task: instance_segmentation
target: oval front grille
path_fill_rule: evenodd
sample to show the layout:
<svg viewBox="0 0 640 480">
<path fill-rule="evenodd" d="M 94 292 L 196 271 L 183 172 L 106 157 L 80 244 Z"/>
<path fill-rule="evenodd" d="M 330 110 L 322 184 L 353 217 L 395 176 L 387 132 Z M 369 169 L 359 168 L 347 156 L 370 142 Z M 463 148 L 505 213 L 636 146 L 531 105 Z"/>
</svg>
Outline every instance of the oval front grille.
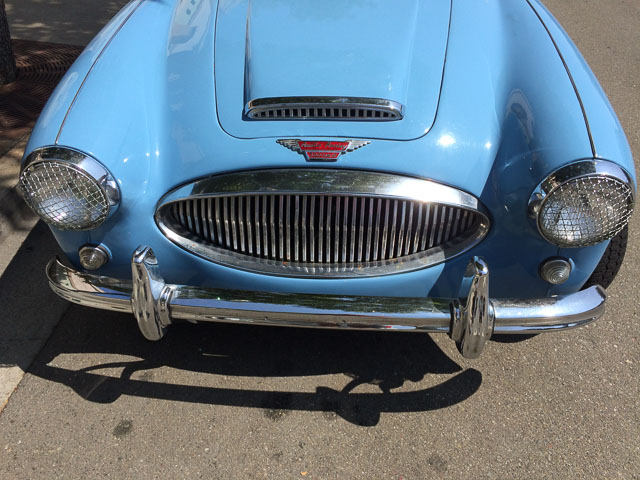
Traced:
<svg viewBox="0 0 640 480">
<path fill-rule="evenodd" d="M 438 247 L 475 230 L 480 217 L 474 212 L 457 207 L 386 198 L 308 195 L 267 195 L 245 196 L 240 195 L 191 199 L 173 203 L 170 208 L 173 224 L 215 247 L 263 259 L 318 264 L 345 264 L 397 259 Z"/>
<path fill-rule="evenodd" d="M 237 260 L 236 266 L 247 268 L 252 263 L 251 269 L 268 273 L 322 275 L 337 276 L 350 272 L 365 276 L 367 269 L 386 267 L 385 273 L 406 270 L 403 264 L 427 255 L 442 254 L 446 257 L 446 248 L 458 246 L 475 237 L 482 227 L 484 216 L 465 208 L 407 200 L 371 197 L 316 195 L 238 195 L 188 199 L 170 203 L 163 214 L 163 222 L 181 236 L 215 251 L 225 251 Z"/>
<path fill-rule="evenodd" d="M 440 263 L 468 250 L 482 240 L 488 231 L 489 221 L 475 197 L 452 187 L 428 180 L 383 173 L 335 169 L 305 168 L 235 172 L 204 178 L 178 188 L 164 197 L 156 213 L 156 221 L 162 232 L 177 245 L 197 255 L 222 265 L 265 274 L 313 278 L 339 278 L 376 276 L 411 271 Z"/>
</svg>

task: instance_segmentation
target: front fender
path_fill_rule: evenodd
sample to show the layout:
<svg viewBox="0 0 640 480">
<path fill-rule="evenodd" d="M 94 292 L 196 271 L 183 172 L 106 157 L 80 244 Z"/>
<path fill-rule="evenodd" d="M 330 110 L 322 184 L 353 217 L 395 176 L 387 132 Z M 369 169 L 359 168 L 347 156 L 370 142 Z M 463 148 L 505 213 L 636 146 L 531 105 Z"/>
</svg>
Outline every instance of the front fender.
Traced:
<svg viewBox="0 0 640 480">
<path fill-rule="evenodd" d="M 574 43 L 559 23 L 539 0 L 528 0 L 547 29 L 564 61 L 571 76 L 585 113 L 588 123 L 595 157 L 606 159 L 616 162 L 630 174 L 637 187 L 637 181 L 635 167 L 631 150 L 623 129 L 616 114 L 599 82 Z"/>
<path fill-rule="evenodd" d="M 65 120 L 78 94 L 94 66 L 109 44 L 138 7 L 143 0 L 132 0 L 118 13 L 114 16 L 87 46 L 71 66 L 50 97 L 43 110 L 33 130 L 25 151 L 24 159 L 36 148 L 46 145 L 57 144 Z"/>
</svg>

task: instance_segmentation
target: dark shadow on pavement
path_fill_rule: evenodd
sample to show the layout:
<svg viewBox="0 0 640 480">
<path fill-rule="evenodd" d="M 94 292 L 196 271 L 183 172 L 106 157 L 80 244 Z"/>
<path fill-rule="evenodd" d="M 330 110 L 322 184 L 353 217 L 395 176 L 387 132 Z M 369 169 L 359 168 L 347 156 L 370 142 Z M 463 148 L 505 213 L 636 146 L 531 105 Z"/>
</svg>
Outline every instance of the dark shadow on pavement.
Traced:
<svg viewBox="0 0 640 480">
<path fill-rule="evenodd" d="M 45 277 L 45 266 L 49 259 L 58 254 L 59 250 L 48 227 L 42 222 L 38 222 L 23 243 L 21 247 L 0 277 L 0 368 L 10 366 L 18 366 L 25 372 L 51 334 L 55 326 L 69 305 L 52 292 Z"/>
<path fill-rule="evenodd" d="M 98 403 L 112 403 L 122 395 L 192 403 L 258 408 L 269 418 L 277 418 L 287 410 L 319 411 L 338 416 L 356 425 L 376 426 L 382 413 L 419 412 L 445 408 L 466 400 L 478 390 L 482 382 L 482 373 L 473 369 L 464 370 L 444 353 L 427 334 L 337 331 L 221 324 L 178 324 L 171 326 L 166 337 L 158 342 L 145 341 L 140 334 L 133 316 L 71 305 L 55 296 L 48 287 L 44 272 L 47 261 L 59 252 L 47 226 L 39 222 L 0 279 L 0 365 L 18 365 L 25 370 L 57 322 L 54 332 L 29 368 L 29 374 L 68 386 L 85 400 Z M 201 374 L 198 381 L 202 386 L 162 382 L 154 370 L 162 367 Z M 305 378 L 307 391 L 269 391 L 268 378 Z M 344 385 L 337 389 L 318 384 L 313 392 L 308 389 L 308 377 L 345 374 Z M 242 378 L 247 388 L 226 388 L 213 375 Z M 394 391 L 408 382 L 423 381 L 430 386 L 419 390 Z M 58 356 L 75 359 L 78 368 L 56 366 Z M 116 357 L 107 363 L 90 360 L 102 354 L 111 354 Z M 371 392 L 370 386 L 363 392 L 354 390 L 362 384 L 373 385 L 379 392 Z"/>
<path fill-rule="evenodd" d="M 33 375 L 68 386 L 84 399 L 99 403 L 112 403 L 122 395 L 195 403 L 258 408 L 263 409 L 266 416 L 277 416 L 286 410 L 319 411 L 337 415 L 356 425 L 372 426 L 377 424 L 381 413 L 416 412 L 441 409 L 464 401 L 477 391 L 482 381 L 481 373 L 473 369 L 464 370 L 441 351 L 427 334 L 333 331 L 221 324 L 173 325 L 164 339 L 158 342 L 148 342 L 142 338 L 132 316 L 113 312 L 102 312 L 74 305 L 69 309 L 50 340 L 30 369 Z M 154 370 L 164 366 L 189 372 L 238 377 L 304 377 L 335 374 L 345 374 L 345 386 L 339 390 L 317 385 L 315 392 L 265 391 L 263 382 L 256 380 L 262 389 L 244 389 L 167 383 L 154 380 Z M 86 354 L 85 360 L 95 354 L 113 354 L 123 359 L 76 369 L 55 367 L 56 357 L 66 354 Z M 432 375 L 435 386 L 416 391 L 392 391 L 408 382 L 418 382 Z M 374 384 L 380 393 L 357 393 L 352 391 L 361 384 Z M 113 368 L 118 376 L 101 374 Z"/>
</svg>

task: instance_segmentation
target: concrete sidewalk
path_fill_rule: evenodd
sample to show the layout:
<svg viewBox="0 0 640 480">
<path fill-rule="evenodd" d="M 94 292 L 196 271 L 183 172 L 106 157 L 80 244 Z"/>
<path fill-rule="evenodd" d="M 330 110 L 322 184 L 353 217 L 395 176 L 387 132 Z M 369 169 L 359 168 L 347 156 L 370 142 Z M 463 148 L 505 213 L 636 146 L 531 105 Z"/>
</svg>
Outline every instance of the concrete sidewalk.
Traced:
<svg viewBox="0 0 640 480">
<path fill-rule="evenodd" d="M 44 264 L 57 250 L 44 224 L 34 230 L 37 219 L 16 192 L 21 159 L 32 127 L 39 112 L 64 70 L 69 67 L 81 49 L 47 42 L 78 46 L 85 46 L 119 9 L 126 4 L 126 0 L 95 1 L 83 0 L 7 0 L 5 4 L 19 70 L 18 80 L 0 88 L 0 349 L 0 413 L 25 372 L 46 341 L 68 305 L 55 297 L 48 289 L 42 271 Z M 35 295 L 31 278 L 42 279 Z"/>
</svg>

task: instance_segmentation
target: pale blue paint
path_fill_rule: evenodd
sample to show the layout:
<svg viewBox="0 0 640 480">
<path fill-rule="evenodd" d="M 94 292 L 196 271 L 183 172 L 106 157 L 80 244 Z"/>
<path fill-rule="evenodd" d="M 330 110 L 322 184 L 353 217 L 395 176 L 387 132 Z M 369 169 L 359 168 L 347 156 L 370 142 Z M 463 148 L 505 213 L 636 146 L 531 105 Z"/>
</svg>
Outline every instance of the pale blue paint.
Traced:
<svg viewBox="0 0 640 480">
<path fill-rule="evenodd" d="M 437 110 L 446 49 L 451 5 L 449 0 L 399 0 L 387 2 L 324 0 L 273 1 L 223 0 L 219 2 L 216 29 L 215 67 L 218 114 L 223 129 L 231 135 L 241 138 L 296 136 L 342 136 L 410 140 L 423 136 L 432 126 Z M 254 122 L 243 120 L 242 107 L 250 100 L 267 97 L 318 96 L 381 98 L 398 102 L 406 107 L 404 119 L 400 122 L 371 123 L 363 132 L 362 123 L 301 121 Z"/>
<path fill-rule="evenodd" d="M 247 17 L 245 1 L 188 0 L 180 2 L 144 1 L 100 56 L 67 118 L 59 142 L 94 155 L 112 171 L 122 190 L 122 205 L 114 217 L 90 233 L 53 232 L 72 262 L 77 265 L 77 247 L 88 241 L 108 244 L 114 259 L 99 273 L 129 278 L 131 253 L 140 243 L 153 246 L 168 282 L 257 290 L 412 296 L 454 296 L 469 255 L 484 255 L 490 266 L 492 296 L 536 297 L 554 291 L 537 276 L 540 261 L 560 253 L 574 257 L 576 268 L 571 281 L 563 290 L 577 291 L 596 265 L 605 246 L 561 251 L 541 238 L 527 215 L 527 200 L 535 185 L 557 167 L 592 155 L 590 141 L 578 99 L 560 57 L 533 9 L 524 0 L 477 2 L 454 0 L 442 87 L 432 80 L 404 76 L 408 56 L 403 50 L 390 65 L 391 91 L 405 92 L 408 112 L 414 107 L 410 92 L 426 100 L 413 119 L 387 123 L 243 122 L 246 29 L 237 18 Z M 493 225 L 486 239 L 466 255 L 436 267 L 394 276 L 347 280 L 286 279 L 233 270 L 205 261 L 176 247 L 160 233 L 152 218 L 158 201 L 169 190 L 203 176 L 237 170 L 285 167 L 323 167 L 327 164 L 306 164 L 302 157 L 276 144 L 273 136 L 288 137 L 305 132 L 304 137 L 416 138 L 416 124 L 427 125 L 437 95 L 439 99 L 435 121 L 427 134 L 414 141 L 378 140 L 341 158 L 334 167 L 392 172 L 441 181 L 476 195 L 487 208 Z M 590 121 L 596 145 L 612 160 L 629 169 L 632 162 L 615 115 L 603 102 L 600 90 L 583 62 L 568 62 L 590 116 L 593 111 L 600 118 Z M 304 41 L 289 46 L 294 40 L 287 31 L 267 31 L 272 12 L 261 8 L 252 10 L 252 39 L 268 39 L 280 48 L 248 48 L 260 58 L 250 59 L 258 91 L 280 92 L 279 70 L 268 71 L 270 51 L 278 60 L 291 47 L 305 55 Z M 428 25 L 440 40 L 432 52 L 414 58 L 423 72 L 441 69 L 442 31 L 449 28 L 448 19 L 436 4 L 424 3 L 440 12 L 431 23 L 417 22 L 416 3 L 410 2 L 411 8 L 394 12 L 391 31 L 402 30 L 397 45 L 407 45 L 411 25 Z M 355 79 L 354 94 L 380 88 L 383 72 L 377 65 L 345 64 L 348 54 L 340 59 L 346 72 L 342 80 L 331 75 L 311 81 L 316 95 L 329 95 L 347 77 Z M 330 51 L 362 53 L 369 47 L 354 41 L 353 32 L 364 31 L 375 14 L 390 3 L 371 0 L 353 3 L 355 9 L 367 7 L 368 16 L 352 18 L 352 31 L 326 41 Z M 50 101 L 44 113 L 27 150 L 53 143 L 62 119 L 60 106 Z M 214 90 L 225 108 L 223 121 L 259 138 L 241 140 L 226 133 L 219 125 Z M 214 46 L 216 13 L 231 16 L 221 24 L 241 29 L 229 32 L 228 42 Z M 327 2 L 326 13 L 303 21 L 317 23 L 317 32 L 332 27 L 335 20 Z M 59 90 L 67 105 L 80 84 L 71 77 L 64 79 Z M 381 57 L 394 59 L 384 41 L 375 41 Z M 307 87 L 284 80 L 296 93 Z M 287 11 L 289 3 L 282 0 L 274 12 Z M 70 72 L 70 76 L 87 71 L 87 63 Z M 414 43 L 426 34 L 416 29 Z M 323 45 L 318 39 L 311 39 L 317 51 Z M 214 72 L 229 76 L 215 79 Z"/>
<path fill-rule="evenodd" d="M 28 152 L 37 147 L 54 142 L 67 112 L 88 73 L 105 47 L 128 16 L 133 12 L 141 0 L 132 0 L 117 14 L 108 23 L 86 47 L 69 69 L 50 97 L 32 132 L 27 148 Z"/>
</svg>

